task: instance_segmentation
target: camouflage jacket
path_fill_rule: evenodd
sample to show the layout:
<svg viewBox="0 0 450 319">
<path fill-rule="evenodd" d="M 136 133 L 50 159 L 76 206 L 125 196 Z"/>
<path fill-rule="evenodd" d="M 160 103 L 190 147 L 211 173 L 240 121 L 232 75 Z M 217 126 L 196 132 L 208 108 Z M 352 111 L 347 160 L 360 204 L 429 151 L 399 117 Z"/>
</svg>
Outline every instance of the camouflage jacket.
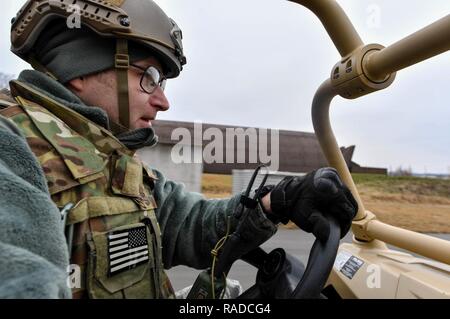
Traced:
<svg viewBox="0 0 450 319">
<path fill-rule="evenodd" d="M 81 206 L 80 199 L 92 199 L 105 192 L 105 179 L 110 171 L 111 189 L 107 191 L 120 199 L 124 196 L 129 196 L 140 209 L 149 209 L 155 212 L 157 223 L 153 223 L 153 229 L 161 232 L 159 238 L 163 248 L 161 258 L 165 269 L 180 264 L 198 268 L 207 268 L 211 261 L 210 251 L 216 243 L 225 233 L 227 217 L 233 214 L 238 203 L 238 197 L 224 200 L 207 200 L 199 194 L 186 192 L 183 185 L 168 180 L 158 171 L 144 167 L 144 175 L 139 175 L 142 169 L 128 171 L 128 167 L 141 167 L 142 163 L 134 158 L 132 153 L 122 145 L 102 127 L 88 120 L 77 112 L 60 112 L 66 106 L 70 107 L 77 98 L 62 86 L 37 72 L 29 72 L 11 87 L 16 100 L 21 106 L 21 110 L 8 108 L 3 113 L 14 120 L 24 132 L 29 144 L 42 165 L 53 201 L 61 208 L 65 203 L 74 202 Z M 275 231 L 275 226 L 259 211 L 257 221 L 260 230 L 269 238 Z M 113 225 L 120 228 L 120 218 L 116 217 L 114 222 L 102 220 L 88 224 L 91 229 L 106 230 L 110 231 Z M 83 209 L 79 208 L 76 214 L 80 219 L 72 221 L 78 228 L 75 234 L 86 234 L 82 230 L 87 224 L 83 224 Z M 135 174 L 145 181 L 143 185 L 127 185 L 125 177 L 128 173 Z M 42 108 L 43 103 L 42 98 L 58 101 L 59 107 Z M 114 150 L 114 163 L 112 169 L 105 170 L 106 158 L 111 156 Z M 89 245 L 89 241 L 76 238 L 82 247 Z M 72 261 L 77 258 L 77 245 L 73 246 Z M 118 201 L 109 206 L 129 205 Z M 63 100 L 68 97 L 73 100 L 61 106 Z M 75 103 L 79 109 L 88 108 L 81 103 Z M 92 242 L 97 245 L 102 240 L 93 238 Z M 85 258 L 82 248 L 79 258 Z M 89 207 L 94 206 L 92 202 L 86 201 Z M 101 209 L 106 210 L 100 203 L 96 203 Z M 111 290 L 116 287 L 118 283 L 113 283 Z M 124 275 L 121 281 L 130 279 Z M 110 297 L 101 293 L 98 297 Z M 161 276 L 163 281 L 168 281 L 165 277 Z M 66 192 L 73 189 L 77 192 Z M 69 216 L 68 224 L 72 223 Z M 106 287 L 109 283 L 102 282 Z"/>
</svg>

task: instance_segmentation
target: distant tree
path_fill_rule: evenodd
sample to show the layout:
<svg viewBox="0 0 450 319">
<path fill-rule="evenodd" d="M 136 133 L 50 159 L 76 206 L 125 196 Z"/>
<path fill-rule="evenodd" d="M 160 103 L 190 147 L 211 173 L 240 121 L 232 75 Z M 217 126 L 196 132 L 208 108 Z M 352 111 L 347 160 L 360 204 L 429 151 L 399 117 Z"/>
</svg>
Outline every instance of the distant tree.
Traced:
<svg viewBox="0 0 450 319">
<path fill-rule="evenodd" d="M 402 168 L 404 167 L 400 166 L 399 167 L 392 171 L 392 169 L 389 173 L 390 176 L 413 176 L 411 167 L 407 168 Z"/>
<path fill-rule="evenodd" d="M 10 81 L 15 78 L 15 76 L 10 74 L 7 74 L 0 72 L 0 89 L 9 88 L 9 81 Z"/>
</svg>

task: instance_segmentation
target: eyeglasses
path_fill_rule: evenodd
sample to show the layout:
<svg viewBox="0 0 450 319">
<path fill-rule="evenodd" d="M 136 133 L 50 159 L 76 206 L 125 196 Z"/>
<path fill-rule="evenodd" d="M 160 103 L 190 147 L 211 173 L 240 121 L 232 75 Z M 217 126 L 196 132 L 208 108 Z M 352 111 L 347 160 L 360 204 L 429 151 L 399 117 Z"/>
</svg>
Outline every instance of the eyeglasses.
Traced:
<svg viewBox="0 0 450 319">
<path fill-rule="evenodd" d="M 150 66 L 146 69 L 136 65 L 131 64 L 129 65 L 142 71 L 143 71 L 140 81 L 140 85 L 142 90 L 149 94 L 153 94 L 156 89 L 159 85 L 164 92 L 167 79 L 163 76 L 157 68 L 153 66 Z"/>
</svg>

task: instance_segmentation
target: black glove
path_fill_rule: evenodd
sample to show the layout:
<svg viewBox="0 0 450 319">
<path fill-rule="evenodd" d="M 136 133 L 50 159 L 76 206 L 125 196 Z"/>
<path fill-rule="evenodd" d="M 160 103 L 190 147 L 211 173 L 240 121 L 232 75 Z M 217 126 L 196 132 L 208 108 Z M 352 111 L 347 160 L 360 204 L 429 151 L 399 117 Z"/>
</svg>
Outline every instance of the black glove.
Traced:
<svg viewBox="0 0 450 319">
<path fill-rule="evenodd" d="M 332 168 L 322 168 L 309 173 L 302 177 L 285 177 L 282 181 L 272 188 L 270 196 L 272 213 L 279 221 L 286 222 L 289 220 L 293 221 L 297 226 L 307 232 L 313 233 L 322 242 L 328 239 L 330 228 L 328 220 L 323 215 L 330 214 L 334 216 L 340 224 L 341 230 L 341 238 L 345 236 L 349 230 L 353 219 L 358 209 L 357 203 L 350 191 L 342 182 L 336 170 Z"/>
</svg>

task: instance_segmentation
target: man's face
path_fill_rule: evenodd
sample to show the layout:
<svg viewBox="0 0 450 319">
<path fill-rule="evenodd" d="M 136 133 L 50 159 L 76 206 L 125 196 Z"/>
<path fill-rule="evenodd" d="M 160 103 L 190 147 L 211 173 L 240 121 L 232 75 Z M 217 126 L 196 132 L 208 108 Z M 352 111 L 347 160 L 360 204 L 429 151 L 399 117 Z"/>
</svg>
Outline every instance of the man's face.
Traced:
<svg viewBox="0 0 450 319">
<path fill-rule="evenodd" d="M 130 121 L 130 129 L 134 129 L 143 128 L 151 126 L 151 121 L 155 119 L 159 111 L 165 111 L 169 109 L 169 103 L 161 87 L 157 86 L 153 93 L 149 94 L 141 89 L 140 82 L 143 73 L 140 69 L 130 66 L 128 73 L 129 101 Z M 97 74 L 70 81 L 70 88 L 88 105 L 97 106 L 106 111 L 110 119 L 115 122 L 119 123 L 119 110 L 117 94 L 117 83 L 115 70 L 110 70 Z M 132 64 L 144 69 L 152 65 L 162 72 L 162 66 L 154 57 L 135 62 Z"/>
</svg>

